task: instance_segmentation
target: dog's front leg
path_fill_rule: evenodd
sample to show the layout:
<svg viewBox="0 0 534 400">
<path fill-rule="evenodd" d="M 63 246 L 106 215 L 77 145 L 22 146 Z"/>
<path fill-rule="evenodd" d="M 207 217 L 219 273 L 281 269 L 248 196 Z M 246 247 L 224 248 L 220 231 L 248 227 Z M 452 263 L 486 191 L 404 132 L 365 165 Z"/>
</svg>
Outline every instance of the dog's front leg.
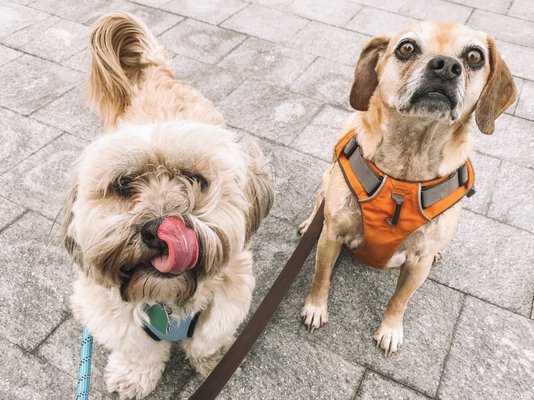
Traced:
<svg viewBox="0 0 534 400">
<path fill-rule="evenodd" d="M 395 292 L 389 301 L 381 323 L 374 335 L 374 339 L 379 347 L 384 350 L 386 357 L 397 351 L 403 343 L 403 318 L 407 303 L 414 293 L 426 279 L 430 270 L 434 256 L 420 258 L 416 260 L 408 259 L 402 267 L 400 273 Z"/>
<path fill-rule="evenodd" d="M 221 282 L 214 291 L 212 300 L 207 308 L 202 311 L 191 339 L 183 341 L 181 345 L 193 367 L 203 376 L 207 376 L 217 364 L 232 344 L 234 340 L 234 334 L 241 323 L 245 319 L 250 307 L 255 281 L 252 269 L 252 254 L 248 251 L 243 251 L 232 260 L 222 273 Z"/>
<path fill-rule="evenodd" d="M 317 250 L 315 271 L 312 284 L 311 289 L 301 313 L 303 322 L 307 327 L 309 332 L 311 332 L 328 322 L 328 316 L 327 305 L 331 273 L 334 265 L 339 255 L 343 243 L 339 235 L 334 231 L 330 229 L 326 220 L 319 239 Z"/>
<path fill-rule="evenodd" d="M 141 334 L 138 338 L 140 340 L 128 340 L 128 344 L 124 344 L 120 349 L 112 350 L 105 371 L 105 377 L 107 389 L 111 392 L 118 392 L 120 399 L 139 399 L 143 398 L 152 392 L 156 387 L 162 375 L 169 357 L 171 342 L 165 341 L 155 341 L 149 337 L 141 328 L 137 328 Z"/>
<path fill-rule="evenodd" d="M 170 353 L 170 342 L 160 341 L 154 341 L 147 334 L 134 320 L 134 306 L 122 300 L 117 289 L 111 289 L 100 286 L 91 279 L 81 277 L 74 282 L 74 291 L 71 297 L 71 306 L 76 319 L 89 329 L 96 342 L 103 345 L 111 351 L 105 371 L 105 378 L 107 389 L 111 392 L 118 392 L 121 399 L 143 398 L 154 390 L 163 372 Z"/>
</svg>

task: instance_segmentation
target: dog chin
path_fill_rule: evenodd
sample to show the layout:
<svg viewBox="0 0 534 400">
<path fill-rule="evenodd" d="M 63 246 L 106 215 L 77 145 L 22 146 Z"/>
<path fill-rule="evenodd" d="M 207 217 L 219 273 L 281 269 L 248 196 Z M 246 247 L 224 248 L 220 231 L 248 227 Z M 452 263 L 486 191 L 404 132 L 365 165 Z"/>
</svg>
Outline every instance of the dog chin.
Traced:
<svg viewBox="0 0 534 400">
<path fill-rule="evenodd" d="M 123 300 L 132 303 L 140 303 L 148 299 L 152 301 L 169 302 L 180 305 L 187 301 L 196 291 L 198 278 L 196 270 L 188 270 L 179 274 L 161 273 L 154 268 L 148 263 L 140 263 L 130 270 L 123 273 L 123 277 L 120 288 L 120 293 Z"/>
<path fill-rule="evenodd" d="M 431 92 L 424 95 L 418 96 L 413 96 L 408 105 L 399 109 L 399 112 L 412 116 L 454 122 L 458 117 L 457 105 L 448 97 L 440 93 Z"/>
</svg>

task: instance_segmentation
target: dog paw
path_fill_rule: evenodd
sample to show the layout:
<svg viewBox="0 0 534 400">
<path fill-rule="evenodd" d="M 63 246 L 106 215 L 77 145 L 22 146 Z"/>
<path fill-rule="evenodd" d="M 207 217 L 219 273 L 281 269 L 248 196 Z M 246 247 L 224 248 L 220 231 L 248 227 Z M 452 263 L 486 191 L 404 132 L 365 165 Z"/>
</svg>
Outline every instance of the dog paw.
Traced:
<svg viewBox="0 0 534 400">
<path fill-rule="evenodd" d="M 214 354 L 204 357 L 200 357 L 190 358 L 189 360 L 194 369 L 200 374 L 204 377 L 207 377 L 212 371 L 222 358 L 228 349 L 226 347 L 223 349 L 221 349 Z"/>
<path fill-rule="evenodd" d="M 145 397 L 153 391 L 161 377 L 165 367 L 165 363 L 160 363 L 156 365 L 148 366 L 135 363 L 129 363 L 124 360 L 110 357 L 105 373 L 105 381 L 108 392 L 118 392 L 120 400 L 135 399 L 141 399 Z"/>
<path fill-rule="evenodd" d="M 299 225 L 297 229 L 297 233 L 302 236 L 303 235 L 305 234 L 311 222 L 312 221 L 308 218 Z"/>
<path fill-rule="evenodd" d="M 441 261 L 443 257 L 443 253 L 441 251 L 437 252 L 434 256 L 433 264 L 434 263 L 436 263 Z"/>
<path fill-rule="evenodd" d="M 387 357 L 399 350 L 403 342 L 403 328 L 402 323 L 398 324 L 392 325 L 382 322 L 372 338 L 376 341 L 376 346 L 381 348 L 384 352 L 385 356 Z"/>
<path fill-rule="evenodd" d="M 312 333 L 314 330 L 319 328 L 328 322 L 327 304 L 316 306 L 307 301 L 302 310 L 301 315 L 304 325 L 306 325 L 308 332 Z"/>
</svg>

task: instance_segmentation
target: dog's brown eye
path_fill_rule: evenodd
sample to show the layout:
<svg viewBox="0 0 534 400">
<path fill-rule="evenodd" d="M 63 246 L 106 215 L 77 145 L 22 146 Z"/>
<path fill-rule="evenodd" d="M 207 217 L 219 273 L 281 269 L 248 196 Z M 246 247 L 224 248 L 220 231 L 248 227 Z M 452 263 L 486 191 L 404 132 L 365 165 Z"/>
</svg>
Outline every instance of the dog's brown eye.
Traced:
<svg viewBox="0 0 534 400">
<path fill-rule="evenodd" d="M 409 43 L 405 43 L 400 46 L 399 51 L 402 55 L 408 55 L 412 54 L 415 50 L 415 48 L 413 44 Z"/>
<path fill-rule="evenodd" d="M 465 55 L 465 58 L 469 66 L 476 68 L 482 66 L 484 59 L 483 55 L 481 51 L 477 49 L 472 49 L 468 51 L 467 51 Z"/>
<path fill-rule="evenodd" d="M 187 171 L 185 170 L 181 173 L 191 182 L 197 182 L 200 186 L 202 190 L 203 190 L 208 187 L 208 181 L 203 175 L 196 173 L 192 171 Z"/>
<path fill-rule="evenodd" d="M 110 190 L 121 197 L 128 198 L 132 196 L 133 192 L 132 186 L 133 178 L 128 176 L 121 176 L 111 185 Z"/>
<path fill-rule="evenodd" d="M 414 55 L 415 55 L 417 51 L 417 47 L 415 43 L 413 41 L 409 40 L 403 42 L 398 45 L 395 51 L 395 55 L 400 59 L 402 60 L 406 60 L 410 58 Z"/>
</svg>

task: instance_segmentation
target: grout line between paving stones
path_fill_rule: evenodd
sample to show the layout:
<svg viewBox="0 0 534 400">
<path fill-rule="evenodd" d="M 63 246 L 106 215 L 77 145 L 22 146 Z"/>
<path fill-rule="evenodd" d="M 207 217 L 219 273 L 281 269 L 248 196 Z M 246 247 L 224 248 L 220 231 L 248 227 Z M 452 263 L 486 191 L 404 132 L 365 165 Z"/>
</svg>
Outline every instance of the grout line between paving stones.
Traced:
<svg viewBox="0 0 534 400">
<path fill-rule="evenodd" d="M 521 86 L 517 95 L 517 100 L 513 111 L 512 114 L 514 117 L 517 110 L 517 108 L 521 99 L 521 95 L 523 91 L 525 84 L 525 80 L 523 79 Z"/>
<path fill-rule="evenodd" d="M 13 219 L 8 223 L 4 226 L 0 228 L 0 235 L 4 233 L 3 232 L 12 226 L 20 220 L 27 214 L 32 210 L 26 209 L 25 209 L 21 214 Z M 5 198 L 10 201 L 12 200 Z"/>
<path fill-rule="evenodd" d="M 489 154 L 479 150 L 474 150 L 474 152 L 484 156 L 498 160 L 505 162 L 507 162 L 525 169 L 534 170 L 534 167 L 529 166 L 518 162 L 517 161 L 499 157 L 491 154 Z"/>
<path fill-rule="evenodd" d="M 457 334 L 459 323 L 465 307 L 466 300 L 468 295 L 464 294 L 464 298 L 462 300 L 462 304 L 456 320 L 454 325 L 450 344 L 443 363 L 443 367 L 440 376 L 437 388 L 433 398 L 438 398 L 439 391 L 441 387 L 445 370 L 449 360 L 451 351 Z"/>
<path fill-rule="evenodd" d="M 63 315 L 60 322 L 50 330 L 50 332 L 31 350 L 27 352 L 32 355 L 37 356 L 37 352 L 44 343 L 56 332 L 59 327 L 69 319 L 72 317 L 72 313 L 71 313 L 69 308 L 68 307 L 67 311 L 62 311 Z"/>
<path fill-rule="evenodd" d="M 493 306 L 500 309 L 500 310 L 508 312 L 521 317 L 529 319 L 530 315 L 528 316 L 521 314 L 518 312 L 509 309 L 503 306 L 480 297 L 477 295 L 470 293 L 464 291 L 439 281 L 434 278 L 429 277 L 428 280 L 434 283 L 453 290 L 460 293 L 474 298 L 489 305 Z"/>
<path fill-rule="evenodd" d="M 317 343 L 312 341 L 306 336 L 298 336 L 306 341 L 310 344 L 319 348 L 325 351 L 336 355 L 348 363 L 351 364 L 363 367 L 367 370 L 369 370 L 402 386 L 410 389 L 418 393 L 423 395 L 428 398 L 432 398 L 431 397 L 418 389 L 407 383 L 401 383 L 391 376 L 385 373 L 378 371 L 373 367 L 364 362 L 361 362 L 355 359 L 349 360 L 344 355 L 340 354 L 333 350 L 326 347 L 321 343 Z"/>
<path fill-rule="evenodd" d="M 180 20 L 168 28 L 164 30 L 157 35 L 155 35 L 158 39 L 164 34 L 170 30 L 174 28 L 184 22 L 187 18 L 186 17 L 182 17 L 184 18 Z M 168 52 L 170 50 L 165 49 L 165 51 L 167 51 Z M 139 4 L 134 2 L 133 2 L 133 4 Z M 171 58 L 172 60 L 172 57 Z"/>
<path fill-rule="evenodd" d="M 473 15 L 475 11 L 475 8 L 473 8 L 470 13 L 467 19 L 464 23 L 466 25 L 468 24 Z"/>
<path fill-rule="evenodd" d="M 508 226 L 522 231 L 530 234 L 534 234 L 534 231 L 530 231 L 526 229 L 512 224 L 484 214 L 478 212 L 473 210 L 466 207 L 462 207 L 464 209 L 475 214 L 499 223 Z"/>
<path fill-rule="evenodd" d="M 238 10 L 223 20 L 219 22 L 216 26 L 217 26 L 224 29 L 221 25 L 239 13 L 252 5 L 252 3 L 248 3 L 248 4 Z"/>
<path fill-rule="evenodd" d="M 66 133 L 60 130 L 61 133 L 37 149 L 32 152 L 15 164 L 0 174 L 1 177 L 11 171 L 34 155 L 35 154 L 43 149 L 53 142 L 60 139 L 62 137 L 68 133 Z"/>
<path fill-rule="evenodd" d="M 369 370 L 366 366 L 363 374 L 357 386 L 353 398 L 352 396 L 352 400 L 357 400 L 358 396 L 361 391 L 361 388 L 364 380 L 366 379 L 369 372 Z"/>
<path fill-rule="evenodd" d="M 493 203 L 494 198 L 495 194 L 495 185 L 492 185 L 491 193 L 489 193 L 490 198 L 487 206 L 485 210 L 484 214 L 487 218 L 490 209 Z M 498 171 L 500 171 L 502 167 L 504 160 L 503 162 L 502 158 L 498 164 L 498 168 L 497 166 Z"/>
</svg>

